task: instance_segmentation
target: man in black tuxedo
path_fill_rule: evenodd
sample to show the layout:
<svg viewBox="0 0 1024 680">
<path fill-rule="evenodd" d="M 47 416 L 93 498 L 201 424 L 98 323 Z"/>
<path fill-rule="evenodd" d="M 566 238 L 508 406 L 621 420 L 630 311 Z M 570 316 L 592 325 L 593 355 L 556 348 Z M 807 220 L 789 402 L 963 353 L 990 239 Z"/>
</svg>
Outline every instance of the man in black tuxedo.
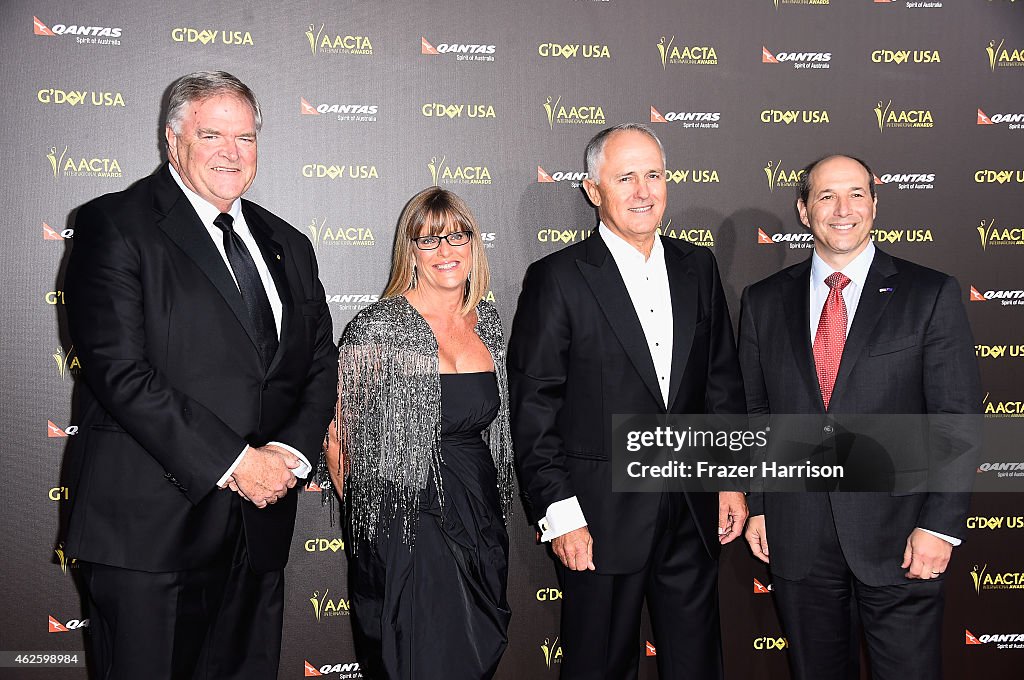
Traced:
<svg viewBox="0 0 1024 680">
<path fill-rule="evenodd" d="M 331 320 L 310 242 L 275 215 L 241 197 L 256 176 L 260 104 L 247 86 L 225 72 L 197 72 L 179 79 L 171 88 L 165 133 L 169 163 L 123 192 L 98 197 L 80 208 L 65 284 L 70 335 L 82 359 L 84 380 L 80 396 L 81 434 L 73 443 L 64 466 L 72 498 L 65 547 L 79 562 L 89 614 L 91 663 L 99 678 L 276 678 L 281 641 L 283 578 L 296 514 L 297 478 L 309 476 L 336 400 L 336 362 Z"/>
<path fill-rule="evenodd" d="M 638 668 L 640 615 L 646 598 L 651 617 L 661 678 L 721 678 L 722 669 L 717 590 L 717 559 L 721 544 L 740 536 L 747 508 L 741 493 L 612 493 L 611 432 L 612 414 L 742 413 L 744 400 L 730 319 L 715 259 L 709 250 L 657 235 L 666 202 L 665 156 L 660 141 L 645 125 L 627 124 L 603 130 L 588 143 L 586 193 L 599 212 L 600 224 L 589 238 L 535 262 L 528 270 L 513 325 L 508 360 L 513 437 L 522 490 L 528 513 L 561 562 L 563 663 L 562 678 L 636 678 Z"/>
<path fill-rule="evenodd" d="M 981 394 L 973 343 L 958 284 L 952 277 L 888 255 L 875 247 L 870 237 L 876 206 L 872 171 L 861 160 L 845 156 L 830 156 L 809 165 L 803 177 L 796 209 L 816 240 L 812 257 L 747 288 L 743 294 L 739 347 L 749 413 L 757 418 L 774 414 L 821 414 L 818 434 L 825 443 L 844 414 L 975 414 L 980 410 Z M 962 535 L 969 498 L 967 493 L 915 492 L 898 488 L 890 492 L 751 493 L 747 539 L 755 555 L 771 567 L 775 599 L 786 636 L 794 677 L 807 679 L 856 678 L 859 638 L 850 621 L 855 605 L 867 639 L 873 679 L 940 678 L 943 571 Z M 968 436 L 960 458 L 969 480 L 975 443 Z"/>
</svg>

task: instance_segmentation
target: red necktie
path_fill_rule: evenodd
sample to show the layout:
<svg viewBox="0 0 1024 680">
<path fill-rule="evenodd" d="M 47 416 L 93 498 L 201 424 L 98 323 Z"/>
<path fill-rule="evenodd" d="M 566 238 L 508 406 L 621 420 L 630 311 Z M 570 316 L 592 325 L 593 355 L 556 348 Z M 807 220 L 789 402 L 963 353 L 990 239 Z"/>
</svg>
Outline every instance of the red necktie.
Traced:
<svg viewBox="0 0 1024 680">
<path fill-rule="evenodd" d="M 848 319 L 846 306 L 841 291 L 850 283 L 850 279 L 840 272 L 835 272 L 824 280 L 830 289 L 821 314 L 813 345 L 813 351 L 820 388 L 825 408 L 828 409 L 845 343 Z"/>
</svg>

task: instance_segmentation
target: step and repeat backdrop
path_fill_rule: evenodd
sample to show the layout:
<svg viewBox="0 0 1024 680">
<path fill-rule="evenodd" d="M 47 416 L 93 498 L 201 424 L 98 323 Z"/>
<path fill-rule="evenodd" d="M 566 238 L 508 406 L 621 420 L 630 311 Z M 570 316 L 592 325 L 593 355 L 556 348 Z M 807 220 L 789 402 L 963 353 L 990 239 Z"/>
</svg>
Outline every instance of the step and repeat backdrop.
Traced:
<svg viewBox="0 0 1024 680">
<path fill-rule="evenodd" d="M 264 105 L 259 174 L 248 196 L 283 217 L 314 243 L 338 335 L 357 310 L 376 300 L 387 278 L 394 228 L 403 203 L 425 186 L 437 184 L 463 195 L 479 219 L 494 274 L 490 297 L 509 324 L 527 263 L 585 237 L 597 221 L 581 190 L 584 144 L 601 127 L 627 121 L 649 122 L 667 149 L 669 192 L 663 234 L 711 248 L 719 261 L 734 319 L 742 287 L 810 255 L 813 243 L 794 215 L 795 188 L 803 165 L 828 152 L 854 153 L 872 164 L 879 202 L 874 241 L 888 252 L 956 275 L 964 291 L 984 382 L 986 418 L 1024 416 L 1024 2 L 1009 0 L 746 0 L 570 0 L 272 3 L 7 0 L 0 8 L 2 98 L 0 183 L 4 220 L 0 421 L 4 491 L 0 646 L 5 650 L 82 650 L 89 628 L 73 581 L 76 565 L 57 540 L 58 512 L 76 493 L 58 482 L 64 447 L 77 433 L 73 396 L 82 365 L 64 322 L 63 267 L 74 244 L 76 208 L 99 194 L 123 189 L 162 163 L 162 100 L 175 77 L 201 68 L 230 70 L 253 88 Z M 1019 678 L 1024 664 L 1024 499 L 1009 493 L 978 493 L 949 571 L 943 643 L 947 678 Z M 351 639 L 344 550 L 339 526 L 312 491 L 302 495 L 288 575 L 281 679 L 306 677 L 361 678 Z M 558 588 L 552 562 L 519 512 L 511 524 L 510 641 L 498 678 L 556 678 L 561 660 Z M 774 612 L 770 575 L 737 543 L 723 554 L 720 585 L 728 678 L 787 678 L 786 639 Z M 993 451 L 978 469 L 978 482 L 991 489 L 1024 472 L 1024 449 Z M 3 668 L 3 678 L 85 678 L 85 668 L 37 671 Z M 654 678 L 657 642 L 646 627 L 639 639 L 642 678 Z"/>
</svg>

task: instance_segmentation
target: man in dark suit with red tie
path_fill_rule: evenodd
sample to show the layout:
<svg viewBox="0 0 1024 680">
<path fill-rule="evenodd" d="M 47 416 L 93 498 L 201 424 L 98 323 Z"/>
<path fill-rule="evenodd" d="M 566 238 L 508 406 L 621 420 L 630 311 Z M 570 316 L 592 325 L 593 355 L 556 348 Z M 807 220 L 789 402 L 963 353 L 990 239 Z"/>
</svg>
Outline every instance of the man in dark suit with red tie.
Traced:
<svg viewBox="0 0 1024 680">
<path fill-rule="evenodd" d="M 748 287 L 743 293 L 739 347 L 749 414 L 759 419 L 774 414 L 820 414 L 825 434 L 846 414 L 975 414 L 980 409 L 981 393 L 972 337 L 955 278 L 891 256 L 874 247 L 870 237 L 876 206 L 872 172 L 863 161 L 847 156 L 829 156 L 805 168 L 796 210 L 815 238 L 813 257 Z M 970 496 L 948 490 L 897 489 L 890 492 L 846 491 L 751 494 L 747 539 L 756 557 L 771 565 L 775 600 L 785 633 L 794 677 L 809 680 L 856 678 L 859 638 L 850 621 L 855 607 L 863 625 L 874 679 L 940 678 L 943 575 L 955 545 L 961 541 Z M 968 460 L 976 451 L 966 450 L 961 457 Z"/>
<path fill-rule="evenodd" d="M 282 220 L 241 197 L 255 178 L 261 111 L 252 90 L 225 72 L 197 72 L 179 79 L 170 90 L 165 132 L 169 162 L 125 191 L 100 197 L 79 209 L 65 286 L 70 333 L 83 362 L 84 385 L 80 388 L 81 435 L 71 444 L 64 467 L 72 500 L 65 540 L 68 554 L 78 559 L 90 621 L 90 662 L 98 678 L 276 678 L 281 641 L 283 578 L 296 514 L 297 478 L 309 476 L 335 403 L 337 372 L 331 320 L 310 242 Z"/>
</svg>

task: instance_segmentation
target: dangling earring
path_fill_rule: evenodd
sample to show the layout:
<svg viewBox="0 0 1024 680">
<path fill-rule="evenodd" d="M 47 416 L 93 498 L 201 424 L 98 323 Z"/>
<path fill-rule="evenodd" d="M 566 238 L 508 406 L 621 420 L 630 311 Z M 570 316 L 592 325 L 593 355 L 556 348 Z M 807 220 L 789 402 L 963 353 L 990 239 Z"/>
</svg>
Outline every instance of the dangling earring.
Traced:
<svg viewBox="0 0 1024 680">
<path fill-rule="evenodd" d="M 414 264 L 412 272 L 412 277 L 410 287 L 410 289 L 416 289 L 418 282 L 418 272 L 417 265 Z"/>
</svg>

